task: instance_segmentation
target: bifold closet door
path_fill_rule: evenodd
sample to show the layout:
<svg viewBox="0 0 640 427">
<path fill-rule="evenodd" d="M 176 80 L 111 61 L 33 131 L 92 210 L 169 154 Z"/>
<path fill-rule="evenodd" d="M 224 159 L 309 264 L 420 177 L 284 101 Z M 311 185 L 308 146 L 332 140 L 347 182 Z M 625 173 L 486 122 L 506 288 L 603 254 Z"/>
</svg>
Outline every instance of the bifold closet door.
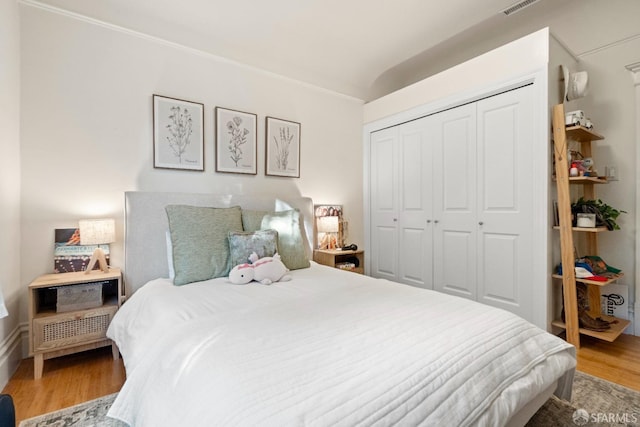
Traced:
<svg viewBox="0 0 640 427">
<path fill-rule="evenodd" d="M 399 276 L 398 269 L 398 170 L 398 127 L 392 127 L 372 133 L 370 141 L 371 164 L 370 173 L 370 200 L 371 206 L 370 221 L 371 233 L 370 274 L 375 277 L 397 281 Z"/>
<path fill-rule="evenodd" d="M 432 288 L 432 187 L 431 146 L 427 137 L 430 131 L 427 118 L 423 118 L 371 134 L 371 275 L 425 288 Z"/>
<path fill-rule="evenodd" d="M 477 104 L 477 142 L 478 164 L 477 183 L 478 264 L 477 269 L 478 301 L 508 310 L 528 320 L 532 318 L 532 297 L 536 284 L 532 282 L 533 260 L 540 257 L 533 257 L 533 209 L 534 179 L 546 181 L 545 177 L 534 176 L 532 159 L 534 136 L 532 121 L 533 111 L 533 86 L 530 85 L 481 100 Z"/>
<path fill-rule="evenodd" d="M 476 104 L 470 104 L 432 115 L 434 197 L 434 224 L 433 228 L 434 244 L 434 289 L 443 292 L 476 300 L 477 227 L 476 216 L 477 195 L 476 174 Z"/>
<path fill-rule="evenodd" d="M 432 206 L 433 202 L 432 187 L 432 162 L 430 117 L 406 123 L 399 127 L 399 186 L 398 190 L 399 254 L 399 281 L 411 285 L 424 288 L 432 289 Z"/>
</svg>

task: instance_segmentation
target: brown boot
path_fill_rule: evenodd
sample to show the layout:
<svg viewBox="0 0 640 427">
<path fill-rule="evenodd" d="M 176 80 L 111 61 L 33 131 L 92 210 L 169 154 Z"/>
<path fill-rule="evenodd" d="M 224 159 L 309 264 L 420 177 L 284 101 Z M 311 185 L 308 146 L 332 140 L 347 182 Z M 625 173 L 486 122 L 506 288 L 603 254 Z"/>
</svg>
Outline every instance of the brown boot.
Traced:
<svg viewBox="0 0 640 427">
<path fill-rule="evenodd" d="M 579 326 L 585 329 L 602 332 L 610 329 L 610 323 L 600 318 L 596 319 L 592 318 L 585 310 L 579 310 Z"/>
</svg>

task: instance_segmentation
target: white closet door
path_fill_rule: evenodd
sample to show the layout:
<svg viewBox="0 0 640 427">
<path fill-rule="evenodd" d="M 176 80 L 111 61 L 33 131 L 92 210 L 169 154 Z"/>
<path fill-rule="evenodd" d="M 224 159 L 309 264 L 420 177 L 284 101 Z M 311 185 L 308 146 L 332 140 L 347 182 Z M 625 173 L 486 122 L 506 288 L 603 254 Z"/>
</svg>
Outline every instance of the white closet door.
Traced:
<svg viewBox="0 0 640 427">
<path fill-rule="evenodd" d="M 432 289 L 432 229 L 430 221 L 432 210 L 432 162 L 431 146 L 428 137 L 430 131 L 428 119 L 424 118 L 404 124 L 399 127 L 399 236 L 399 281 L 410 285 Z"/>
<path fill-rule="evenodd" d="M 470 299 L 476 299 L 476 252 L 477 248 L 476 195 L 476 104 L 469 104 L 431 116 L 433 123 L 433 150 L 434 154 L 433 165 L 434 175 L 434 222 L 433 226 L 434 244 L 434 289 Z"/>
<path fill-rule="evenodd" d="M 527 86 L 522 88 L 485 99 L 477 103 L 478 119 L 478 197 L 477 201 L 478 217 L 478 301 L 513 312 L 526 319 L 532 319 L 532 292 L 537 286 L 532 282 L 533 236 L 533 179 L 546 179 L 532 174 L 533 132 L 532 120 L 533 112 L 533 86 Z"/>
<path fill-rule="evenodd" d="M 398 161 L 397 157 L 398 149 L 398 126 L 372 133 L 370 142 L 371 156 L 371 175 L 370 179 L 371 187 L 371 235 L 370 274 L 375 277 L 384 278 L 391 280 L 398 280 L 399 275 L 398 268 L 398 196 Z"/>
</svg>

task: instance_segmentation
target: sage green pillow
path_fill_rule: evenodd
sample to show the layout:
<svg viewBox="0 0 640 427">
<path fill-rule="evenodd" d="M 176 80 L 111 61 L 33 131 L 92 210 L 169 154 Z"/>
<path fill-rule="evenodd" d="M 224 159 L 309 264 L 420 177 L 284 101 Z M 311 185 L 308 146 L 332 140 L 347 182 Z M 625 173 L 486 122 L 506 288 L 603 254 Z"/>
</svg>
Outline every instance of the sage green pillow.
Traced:
<svg viewBox="0 0 640 427">
<path fill-rule="evenodd" d="M 278 234 L 278 253 L 281 257 L 282 261 L 289 270 L 292 270 L 311 267 L 305 248 L 301 228 L 301 216 L 298 209 L 284 211 L 267 213 L 261 218 L 261 230 L 271 229 L 276 230 Z"/>
<path fill-rule="evenodd" d="M 261 229 L 262 224 L 262 220 L 264 216 L 270 213 L 270 211 L 246 210 L 243 209 L 241 214 L 242 218 L 243 230 L 246 232 L 251 232 L 256 231 Z"/>
<path fill-rule="evenodd" d="M 259 258 L 268 257 L 272 257 L 277 251 L 277 243 L 278 233 L 274 230 L 259 230 L 252 232 L 229 232 L 229 243 L 232 268 L 240 264 L 249 263 L 248 259 L 251 254 L 255 252 Z"/>
<path fill-rule="evenodd" d="M 231 268 L 230 253 L 228 241 L 228 235 L 230 231 L 242 231 L 241 209 L 239 206 L 227 208 L 218 208 L 181 205 L 169 205 L 165 208 L 168 218 L 173 250 L 173 259 L 175 272 L 174 285 L 181 285 L 213 278 L 227 276 Z"/>
</svg>

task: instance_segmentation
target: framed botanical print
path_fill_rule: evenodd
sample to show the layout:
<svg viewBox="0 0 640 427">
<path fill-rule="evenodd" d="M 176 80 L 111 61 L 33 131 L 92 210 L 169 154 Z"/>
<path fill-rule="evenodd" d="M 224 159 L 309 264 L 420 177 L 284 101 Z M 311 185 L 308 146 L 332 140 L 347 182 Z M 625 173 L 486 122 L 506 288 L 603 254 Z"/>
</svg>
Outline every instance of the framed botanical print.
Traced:
<svg viewBox="0 0 640 427">
<path fill-rule="evenodd" d="M 250 174 L 257 174 L 257 115 L 250 113 L 217 107 L 215 108 L 216 138 L 215 146 L 216 158 L 216 172 L 224 172 Z"/>
<path fill-rule="evenodd" d="M 204 104 L 157 95 L 153 95 L 153 132 L 154 168 L 179 169 L 197 171 L 204 171 Z"/>
<path fill-rule="evenodd" d="M 290 177 L 300 177 L 300 143 L 301 127 L 300 123 L 290 121 L 271 117 L 266 117 L 266 167 L 265 174 L 268 175 Z"/>
</svg>

